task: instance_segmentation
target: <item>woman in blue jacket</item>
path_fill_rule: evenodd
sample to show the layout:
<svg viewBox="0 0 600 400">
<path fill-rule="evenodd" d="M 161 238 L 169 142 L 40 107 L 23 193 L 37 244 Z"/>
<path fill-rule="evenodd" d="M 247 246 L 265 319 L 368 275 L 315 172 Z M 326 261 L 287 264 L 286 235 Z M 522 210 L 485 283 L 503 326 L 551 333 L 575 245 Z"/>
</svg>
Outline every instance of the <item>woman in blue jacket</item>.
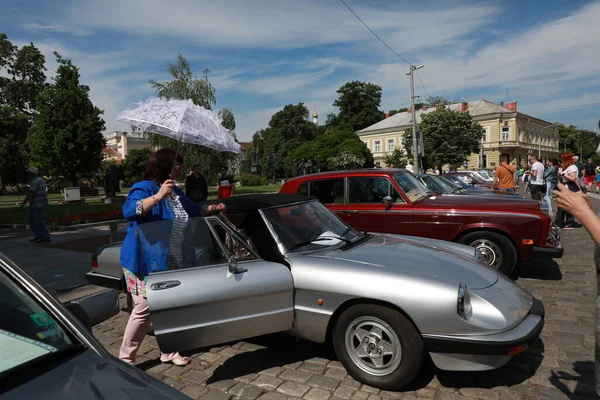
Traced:
<svg viewBox="0 0 600 400">
<path fill-rule="evenodd" d="M 134 306 L 125 330 L 119 356 L 123 361 L 133 364 L 138 350 L 150 327 L 150 317 L 146 292 L 146 282 L 148 274 L 154 271 L 180 267 L 185 263 L 184 238 L 189 231 L 189 218 L 226 211 L 225 204 L 211 205 L 199 205 L 187 197 L 174 183 L 181 173 L 183 158 L 171 149 L 161 149 L 151 155 L 146 164 L 145 180 L 134 184 L 129 192 L 123 207 L 123 216 L 130 221 L 126 236 L 122 245 L 120 259 L 124 271 L 127 288 L 133 299 Z M 177 365 L 188 365 L 191 360 L 176 353 L 161 353 L 160 361 Z M 150 222 L 155 224 L 144 225 Z"/>
</svg>

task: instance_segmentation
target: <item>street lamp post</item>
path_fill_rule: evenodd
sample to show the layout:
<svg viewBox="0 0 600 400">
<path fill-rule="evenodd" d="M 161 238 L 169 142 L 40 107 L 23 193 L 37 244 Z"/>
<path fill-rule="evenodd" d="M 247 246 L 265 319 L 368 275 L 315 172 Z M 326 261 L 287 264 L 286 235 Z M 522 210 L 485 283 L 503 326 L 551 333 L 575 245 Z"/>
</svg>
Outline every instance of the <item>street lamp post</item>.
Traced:
<svg viewBox="0 0 600 400">
<path fill-rule="evenodd" d="M 414 71 L 423 67 L 423 65 L 415 66 L 410 64 L 409 72 L 405 73 L 410 77 L 411 96 L 412 128 L 413 155 L 413 164 L 415 173 L 420 173 L 419 153 L 417 136 L 416 127 L 416 113 L 414 99 L 415 99 L 414 92 L 414 81 L 413 74 L 414 76 Z"/>
</svg>

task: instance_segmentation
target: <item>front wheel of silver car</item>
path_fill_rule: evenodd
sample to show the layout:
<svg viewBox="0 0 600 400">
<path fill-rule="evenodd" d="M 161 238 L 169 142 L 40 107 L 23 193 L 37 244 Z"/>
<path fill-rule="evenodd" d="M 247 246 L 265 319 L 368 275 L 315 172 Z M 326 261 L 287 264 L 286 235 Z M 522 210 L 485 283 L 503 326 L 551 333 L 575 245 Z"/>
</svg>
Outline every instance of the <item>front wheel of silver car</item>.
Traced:
<svg viewBox="0 0 600 400">
<path fill-rule="evenodd" d="M 510 240 L 501 234 L 495 232 L 483 231 L 479 231 L 469 233 L 459 239 L 460 243 L 472 246 L 478 249 L 483 257 L 483 261 L 495 269 L 508 276 L 512 273 L 515 267 L 517 259 L 517 252 L 514 246 Z"/>
<path fill-rule="evenodd" d="M 364 304 L 350 307 L 341 314 L 334 327 L 332 334 L 333 343 L 336 354 L 350 375 L 360 382 L 385 390 L 393 390 L 401 388 L 411 382 L 419 372 L 424 359 L 424 346 L 420 335 L 410 321 L 398 311 L 382 306 L 370 304 Z"/>
</svg>

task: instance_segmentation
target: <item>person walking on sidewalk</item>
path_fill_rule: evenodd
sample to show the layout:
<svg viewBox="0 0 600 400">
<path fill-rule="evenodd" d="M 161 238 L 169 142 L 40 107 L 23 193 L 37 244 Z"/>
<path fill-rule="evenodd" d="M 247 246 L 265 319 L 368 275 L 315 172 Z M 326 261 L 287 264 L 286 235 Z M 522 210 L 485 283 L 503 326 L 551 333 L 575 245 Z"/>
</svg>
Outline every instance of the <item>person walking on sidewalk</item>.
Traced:
<svg viewBox="0 0 600 400">
<path fill-rule="evenodd" d="M 45 181 L 39 176 L 39 170 L 35 167 L 31 167 L 27 169 L 27 175 L 30 183 L 28 192 L 20 207 L 21 211 L 29 201 L 30 208 L 29 216 L 27 218 L 27 222 L 35 237 L 30 241 L 37 243 L 50 242 L 51 238 L 45 221 L 45 208 L 48 204 L 48 200 Z"/>
<path fill-rule="evenodd" d="M 558 172 L 554 162 L 551 160 L 547 160 L 545 169 L 544 174 L 544 179 L 546 183 L 546 193 L 544 198 L 548 205 L 548 211 L 552 213 L 552 205 L 551 203 L 552 193 L 556 186 L 558 182 L 557 177 Z"/>
</svg>

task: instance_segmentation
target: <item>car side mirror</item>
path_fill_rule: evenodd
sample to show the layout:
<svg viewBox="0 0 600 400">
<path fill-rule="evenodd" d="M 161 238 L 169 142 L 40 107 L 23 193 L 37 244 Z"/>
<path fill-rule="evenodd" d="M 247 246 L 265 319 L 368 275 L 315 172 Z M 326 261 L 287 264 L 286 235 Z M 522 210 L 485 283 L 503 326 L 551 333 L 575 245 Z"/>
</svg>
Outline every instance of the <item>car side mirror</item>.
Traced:
<svg viewBox="0 0 600 400">
<path fill-rule="evenodd" d="M 238 266 L 237 262 L 234 256 L 230 256 L 229 259 L 229 272 L 232 274 L 236 274 L 243 273 L 249 271 L 245 268 L 242 268 Z"/>
<path fill-rule="evenodd" d="M 386 211 L 391 209 L 394 203 L 392 198 L 390 197 L 392 196 L 385 196 L 383 199 L 383 204 L 387 204 Z"/>
<path fill-rule="evenodd" d="M 78 318 L 81 323 L 90 328 L 118 314 L 120 310 L 119 295 L 117 291 L 111 289 L 70 301 L 65 304 L 66 308 L 74 314 Z"/>
</svg>

